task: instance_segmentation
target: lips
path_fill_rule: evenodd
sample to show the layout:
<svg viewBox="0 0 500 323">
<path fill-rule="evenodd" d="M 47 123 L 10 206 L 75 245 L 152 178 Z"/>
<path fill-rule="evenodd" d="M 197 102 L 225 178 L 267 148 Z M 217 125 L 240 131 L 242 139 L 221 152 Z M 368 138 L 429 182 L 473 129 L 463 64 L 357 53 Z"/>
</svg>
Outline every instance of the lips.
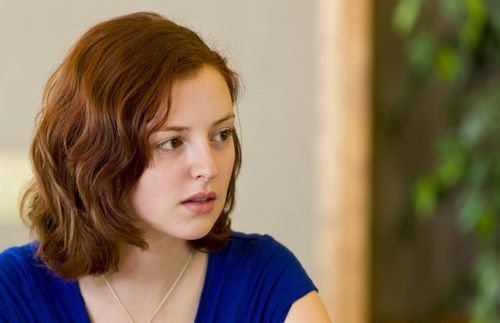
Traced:
<svg viewBox="0 0 500 323">
<path fill-rule="evenodd" d="M 215 201 L 217 197 L 216 192 L 201 192 L 191 196 L 182 202 L 180 203 L 191 212 L 197 214 L 203 214 L 210 213 L 213 209 Z"/>
</svg>

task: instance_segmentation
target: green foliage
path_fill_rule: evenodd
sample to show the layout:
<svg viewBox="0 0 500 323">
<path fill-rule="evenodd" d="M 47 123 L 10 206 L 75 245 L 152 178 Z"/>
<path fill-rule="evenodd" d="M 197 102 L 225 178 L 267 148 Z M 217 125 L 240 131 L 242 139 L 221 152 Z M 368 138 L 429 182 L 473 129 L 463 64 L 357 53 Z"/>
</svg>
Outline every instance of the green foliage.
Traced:
<svg viewBox="0 0 500 323">
<path fill-rule="evenodd" d="M 408 54 L 409 63 L 414 72 L 420 76 L 428 74 L 433 64 L 433 59 L 437 44 L 435 39 L 433 35 L 426 31 L 421 31 L 420 33 L 410 40 L 408 44 L 409 49 Z"/>
<path fill-rule="evenodd" d="M 397 31 L 402 35 L 406 36 L 410 33 L 414 26 L 419 15 L 421 7 L 422 7 L 424 0 L 400 0 L 395 10 L 393 17 L 393 23 Z"/>
<path fill-rule="evenodd" d="M 478 279 L 478 292 L 475 303 L 473 305 L 471 310 L 472 314 L 472 323 L 497 323 L 499 318 L 498 300 L 498 296 L 500 293 L 500 264 L 497 250 L 492 251 L 484 250 L 477 261 L 476 272 Z"/>
<path fill-rule="evenodd" d="M 457 79 L 459 74 L 460 60 L 458 56 L 458 52 L 450 45 L 445 44 L 440 46 L 436 54 L 435 60 L 436 68 L 439 74 L 444 80 L 448 82 L 452 82 Z"/>
<path fill-rule="evenodd" d="M 426 7 L 437 4 L 422 0 L 399 0 L 393 15 L 394 29 L 403 37 L 406 44 L 408 63 L 415 79 L 432 84 L 438 80 L 449 93 L 445 108 L 449 116 L 449 128 L 435 138 L 435 164 L 431 170 L 417 179 L 413 191 L 413 207 L 416 214 L 423 219 L 431 217 L 448 192 L 454 192 L 457 224 L 462 231 L 475 235 L 479 248 L 474 275 L 476 283 L 475 297 L 470 309 L 472 323 L 500 322 L 500 0 L 438 0 L 438 25 L 420 19 Z"/>
<path fill-rule="evenodd" d="M 451 22 L 454 23 L 460 22 L 466 4 L 465 1 L 461 0 L 442 0 L 439 2 L 440 8 L 441 6 L 441 11 L 446 20 Z"/>
</svg>

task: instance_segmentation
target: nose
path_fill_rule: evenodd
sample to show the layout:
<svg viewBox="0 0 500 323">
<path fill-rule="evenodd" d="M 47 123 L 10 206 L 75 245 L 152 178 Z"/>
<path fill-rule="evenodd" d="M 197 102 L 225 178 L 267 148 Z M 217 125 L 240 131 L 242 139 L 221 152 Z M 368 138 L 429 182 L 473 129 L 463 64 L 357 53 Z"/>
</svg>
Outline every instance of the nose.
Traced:
<svg viewBox="0 0 500 323">
<path fill-rule="evenodd" d="M 196 145 L 192 155 L 192 159 L 191 176 L 195 179 L 201 179 L 207 181 L 211 180 L 218 175 L 218 170 L 216 162 L 214 157 L 214 153 L 208 142 L 203 142 Z"/>
</svg>

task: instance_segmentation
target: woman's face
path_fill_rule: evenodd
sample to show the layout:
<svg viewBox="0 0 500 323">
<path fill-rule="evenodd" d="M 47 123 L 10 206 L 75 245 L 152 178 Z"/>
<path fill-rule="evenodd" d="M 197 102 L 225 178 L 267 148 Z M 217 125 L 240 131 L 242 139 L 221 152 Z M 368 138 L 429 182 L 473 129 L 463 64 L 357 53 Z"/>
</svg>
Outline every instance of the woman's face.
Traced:
<svg viewBox="0 0 500 323">
<path fill-rule="evenodd" d="M 230 92 L 224 79 L 218 71 L 210 67 L 204 67 L 192 77 L 174 82 L 172 93 L 172 105 L 166 122 L 159 131 L 153 134 L 150 141 L 153 150 L 151 163 L 144 171 L 132 191 L 131 198 L 132 205 L 145 226 L 146 232 L 159 232 L 179 239 L 188 240 L 198 239 L 208 234 L 223 209 L 235 159 L 235 149 L 232 135 L 234 126 L 234 117 Z"/>
</svg>

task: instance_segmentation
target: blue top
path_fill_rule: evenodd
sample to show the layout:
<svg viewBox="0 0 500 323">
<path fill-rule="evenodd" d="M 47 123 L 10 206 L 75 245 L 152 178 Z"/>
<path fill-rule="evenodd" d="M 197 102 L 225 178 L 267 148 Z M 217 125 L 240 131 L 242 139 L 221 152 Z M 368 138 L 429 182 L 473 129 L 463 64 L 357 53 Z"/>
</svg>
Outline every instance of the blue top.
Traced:
<svg viewBox="0 0 500 323">
<path fill-rule="evenodd" d="M 219 251 L 209 255 L 207 270 L 195 322 L 283 322 L 293 302 L 310 292 L 317 289 L 307 275 L 299 262 L 288 249 L 267 235 L 233 233 L 232 239 Z M 37 244 L 31 243 L 23 246 L 10 248 L 0 254 L 0 322 L 90 322 L 77 281 L 65 281 L 59 278 L 45 266 L 41 260 L 33 258 Z"/>
</svg>

